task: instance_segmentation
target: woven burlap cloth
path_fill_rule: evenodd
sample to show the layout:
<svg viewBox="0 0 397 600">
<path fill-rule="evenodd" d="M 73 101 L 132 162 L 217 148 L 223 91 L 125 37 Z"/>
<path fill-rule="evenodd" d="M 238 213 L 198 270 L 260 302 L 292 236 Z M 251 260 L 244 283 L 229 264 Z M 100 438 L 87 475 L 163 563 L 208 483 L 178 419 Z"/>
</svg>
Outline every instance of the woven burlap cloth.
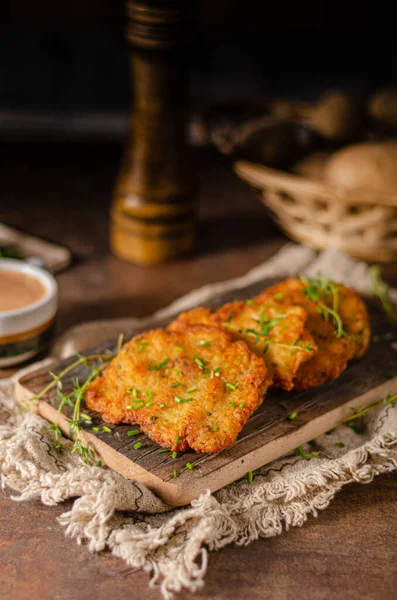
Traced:
<svg viewBox="0 0 397 600">
<path fill-rule="evenodd" d="M 68 535 L 80 543 L 86 543 L 91 551 L 109 550 L 135 568 L 143 569 L 151 574 L 150 585 L 159 585 L 163 596 L 167 598 L 184 588 L 194 591 L 203 585 L 209 553 L 232 543 L 243 546 L 260 537 L 267 538 L 281 534 L 293 526 L 302 526 L 308 517 L 327 507 L 337 492 L 350 482 L 369 483 L 376 475 L 397 469 L 397 409 L 390 404 L 369 412 L 366 418 L 364 433 L 358 434 L 343 424 L 329 434 L 321 436 L 305 447 L 306 452 L 323 451 L 318 457 L 308 460 L 291 454 L 255 472 L 252 486 L 245 480 L 234 483 L 214 494 L 204 493 L 186 508 L 171 509 L 141 484 L 124 478 L 106 468 L 89 467 L 81 463 L 76 455 L 66 451 L 59 455 L 52 445 L 52 435 L 46 422 L 36 415 L 19 413 L 15 405 L 13 387 L 18 376 L 0 383 L 0 408 L 3 423 L 0 427 L 0 473 L 3 487 L 12 490 L 12 498 L 17 501 L 40 499 L 45 505 L 54 505 L 71 499 L 59 520 Z M 58 356 L 66 356 L 138 325 L 149 327 L 166 316 L 207 300 L 222 291 L 240 288 L 267 277 L 294 275 L 300 272 L 315 274 L 320 271 L 336 280 L 342 281 L 363 292 L 369 291 L 370 283 L 366 265 L 333 251 L 328 251 L 319 255 L 307 248 L 289 244 L 269 261 L 255 268 L 244 277 L 208 286 L 193 292 L 151 317 L 139 321 L 132 319 L 98 322 L 75 327 L 57 343 L 56 350 Z"/>
</svg>

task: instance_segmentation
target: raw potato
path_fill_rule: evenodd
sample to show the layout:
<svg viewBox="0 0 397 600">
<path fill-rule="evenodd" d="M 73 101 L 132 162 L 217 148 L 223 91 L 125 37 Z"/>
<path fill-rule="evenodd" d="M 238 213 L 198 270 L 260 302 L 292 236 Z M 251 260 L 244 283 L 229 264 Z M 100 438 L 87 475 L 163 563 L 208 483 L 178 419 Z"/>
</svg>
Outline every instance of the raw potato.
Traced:
<svg viewBox="0 0 397 600">
<path fill-rule="evenodd" d="M 397 88 L 388 88 L 377 93 L 369 100 L 368 111 L 372 118 L 386 126 L 393 128 L 397 128 Z"/>
<path fill-rule="evenodd" d="M 349 146 L 333 154 L 327 162 L 323 179 L 333 186 L 345 191 L 361 190 L 391 192 L 397 190 L 397 139 L 384 142 L 368 142 Z"/>
<path fill-rule="evenodd" d="M 297 162 L 292 168 L 292 172 L 306 178 L 317 181 L 322 181 L 324 178 L 324 170 L 327 161 L 331 155 L 331 152 L 325 151 L 318 151 L 309 154 Z"/>
<path fill-rule="evenodd" d="M 329 92 L 323 96 L 312 110 L 309 119 L 311 127 L 318 133 L 328 140 L 337 141 L 342 141 L 351 139 L 357 132 L 361 121 L 361 116 L 355 102 L 347 95 L 340 92 Z"/>
</svg>

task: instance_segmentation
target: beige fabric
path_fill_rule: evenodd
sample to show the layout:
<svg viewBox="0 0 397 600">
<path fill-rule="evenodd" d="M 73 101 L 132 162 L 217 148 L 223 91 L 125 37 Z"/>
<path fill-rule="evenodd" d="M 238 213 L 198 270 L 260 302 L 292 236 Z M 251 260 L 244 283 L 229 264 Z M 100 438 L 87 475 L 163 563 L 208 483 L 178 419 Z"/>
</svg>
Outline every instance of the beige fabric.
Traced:
<svg viewBox="0 0 397 600">
<path fill-rule="evenodd" d="M 59 454 L 51 446 L 52 436 L 45 421 L 33 414 L 20 414 L 15 405 L 13 394 L 14 378 L 0 383 L 0 409 L 3 423 L 0 427 L 0 474 L 3 487 L 11 489 L 15 500 L 21 501 L 38 498 L 45 504 L 53 505 L 75 497 L 72 507 L 58 518 L 68 534 L 80 543 L 87 543 L 90 550 L 99 551 L 108 548 L 132 567 L 143 569 L 151 574 L 150 585 L 159 584 L 165 599 L 184 588 L 194 591 L 203 584 L 210 551 L 219 549 L 231 542 L 243 546 L 260 537 L 273 537 L 294 526 L 301 526 L 310 515 L 316 516 L 319 510 L 324 509 L 343 486 L 353 481 L 368 483 L 377 475 L 397 468 L 397 408 L 390 405 L 368 413 L 364 433 L 359 435 L 344 425 L 306 445 L 306 452 L 323 450 L 319 457 L 308 460 L 293 455 L 285 457 L 255 472 L 253 484 L 249 485 L 245 480 L 230 485 L 213 495 L 206 493 L 184 509 L 171 509 L 141 484 L 127 480 L 107 469 L 82 465 L 78 457 L 67 452 Z M 222 291 L 241 287 L 269 276 L 282 276 L 302 271 L 313 273 L 322 272 L 365 291 L 369 284 L 366 265 L 345 257 L 333 251 L 327 251 L 316 258 L 312 250 L 290 244 L 270 261 L 257 267 L 243 278 L 206 287 L 190 294 L 152 317 L 139 321 L 128 319 L 84 325 L 73 329 L 61 339 L 57 346 L 57 354 L 64 356 L 100 341 L 95 335 L 99 330 L 103 341 L 121 330 L 133 329 L 138 324 L 149 327 L 161 318 L 207 300 Z M 344 443 L 343 449 L 336 442 Z"/>
</svg>

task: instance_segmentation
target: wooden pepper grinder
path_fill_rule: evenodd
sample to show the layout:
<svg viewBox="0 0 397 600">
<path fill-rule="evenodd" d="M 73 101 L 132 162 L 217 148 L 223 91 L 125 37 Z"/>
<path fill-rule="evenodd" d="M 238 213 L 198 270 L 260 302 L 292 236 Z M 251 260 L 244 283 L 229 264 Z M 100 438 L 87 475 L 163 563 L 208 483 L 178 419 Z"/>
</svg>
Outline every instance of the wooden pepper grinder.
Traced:
<svg viewBox="0 0 397 600">
<path fill-rule="evenodd" d="M 195 209 L 189 152 L 187 145 L 187 72 L 184 65 L 186 54 L 183 46 L 191 34 L 190 26 L 192 2 L 185 0 L 127 0 L 127 37 L 131 44 L 132 106 L 129 129 L 129 140 L 122 167 L 115 189 L 111 213 L 111 246 L 114 253 L 121 258 L 141 264 L 159 263 L 179 256 L 192 248 L 194 239 Z"/>
</svg>

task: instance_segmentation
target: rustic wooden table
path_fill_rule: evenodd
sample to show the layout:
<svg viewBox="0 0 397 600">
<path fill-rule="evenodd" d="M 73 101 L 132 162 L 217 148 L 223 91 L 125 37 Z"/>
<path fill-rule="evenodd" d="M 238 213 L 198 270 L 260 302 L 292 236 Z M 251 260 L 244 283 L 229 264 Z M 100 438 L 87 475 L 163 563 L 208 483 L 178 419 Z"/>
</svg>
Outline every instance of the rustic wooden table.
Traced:
<svg viewBox="0 0 397 600">
<path fill-rule="evenodd" d="M 108 253 L 108 208 L 121 148 L 112 144 L 48 144 L 0 146 L 0 220 L 67 245 L 75 254 L 74 265 L 58 277 L 60 288 L 59 332 L 76 323 L 97 318 L 148 314 L 181 295 L 203 284 L 240 275 L 273 254 L 286 240 L 270 222 L 254 196 L 232 173 L 226 161 L 211 152 L 196 152 L 197 170 L 201 176 L 199 239 L 196 254 L 178 262 L 149 268 L 143 268 L 119 261 Z M 310 518 L 305 526 L 274 539 L 260 540 L 245 548 L 230 547 L 211 555 L 205 588 L 197 594 L 181 593 L 181 599 L 293 599 L 394 600 L 397 596 L 397 476 L 394 472 L 366 486 L 354 484 L 343 491 L 318 519 Z M 14 503 L 6 492 L 0 496 L 0 598 L 10 600 L 70 600 L 142 598 L 149 600 L 160 599 L 159 591 L 147 589 L 148 576 L 142 572 L 132 573 L 123 562 L 105 553 L 93 555 L 67 538 L 55 518 L 68 507 L 45 507 L 38 502 Z M 389 265 L 385 271 L 389 280 L 397 284 L 397 266 Z"/>
</svg>

